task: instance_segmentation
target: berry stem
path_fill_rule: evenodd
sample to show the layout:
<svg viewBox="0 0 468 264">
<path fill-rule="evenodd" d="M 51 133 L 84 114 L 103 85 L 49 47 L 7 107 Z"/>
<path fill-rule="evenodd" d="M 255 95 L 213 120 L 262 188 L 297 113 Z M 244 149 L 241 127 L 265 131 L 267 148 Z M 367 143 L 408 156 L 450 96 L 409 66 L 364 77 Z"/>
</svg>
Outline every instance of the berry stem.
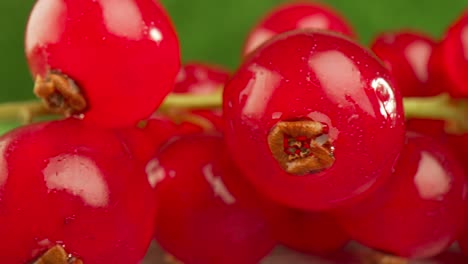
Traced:
<svg viewBox="0 0 468 264">
<path fill-rule="evenodd" d="M 0 121 L 18 121 L 24 124 L 32 122 L 33 118 L 50 114 L 50 112 L 42 102 L 35 100 L 29 100 L 31 101 L 9 102 L 0 104 Z"/>
<path fill-rule="evenodd" d="M 206 95 L 198 95 L 176 94 L 172 94 L 168 96 L 159 109 L 159 111 L 165 112 L 172 109 L 176 108 L 181 109 L 200 109 L 213 108 L 217 108 L 222 106 L 222 89 L 219 89 L 219 91 L 215 93 Z"/>
<path fill-rule="evenodd" d="M 448 94 L 442 94 L 440 95 L 431 97 L 409 98 L 404 98 L 404 109 L 406 118 L 434 119 L 435 120 L 445 120 L 449 126 L 450 130 L 449 132 L 459 133 L 468 132 L 468 100 L 451 98 Z"/>
<path fill-rule="evenodd" d="M 451 98 L 448 94 L 441 94 L 441 95 L 430 97 L 424 97 L 404 98 L 404 106 L 406 118 L 432 119 L 437 120 L 445 120 L 449 124 L 450 132 L 455 133 L 461 133 L 468 132 L 468 100 Z M 170 94 L 166 99 L 159 109 L 159 111 L 167 113 L 174 109 L 198 109 L 217 108 L 222 106 L 222 89 L 218 90 L 220 91 L 213 94 L 205 95 Z M 34 118 L 54 114 L 44 106 L 42 102 L 35 100 L 30 101 L 10 102 L 0 104 L 0 121 L 18 121 L 22 123 L 30 123 Z"/>
</svg>

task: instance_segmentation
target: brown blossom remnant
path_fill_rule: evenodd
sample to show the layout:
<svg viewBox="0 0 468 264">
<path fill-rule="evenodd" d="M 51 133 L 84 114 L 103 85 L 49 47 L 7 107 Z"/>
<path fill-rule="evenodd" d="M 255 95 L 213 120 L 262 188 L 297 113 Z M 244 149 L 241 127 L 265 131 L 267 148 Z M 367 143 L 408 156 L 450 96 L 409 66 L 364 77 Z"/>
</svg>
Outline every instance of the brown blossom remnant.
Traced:
<svg viewBox="0 0 468 264">
<path fill-rule="evenodd" d="M 299 121 L 281 121 L 273 127 L 268 136 L 268 144 L 273 155 L 283 169 L 290 174 L 299 175 L 316 172 L 326 169 L 332 166 L 335 160 L 333 153 L 333 148 L 326 130 L 326 126 L 319 122 L 308 120 L 301 120 Z"/>
<path fill-rule="evenodd" d="M 73 80 L 63 74 L 55 72 L 49 72 L 45 78 L 37 75 L 34 90 L 36 96 L 42 99 L 48 109 L 52 112 L 62 114 L 68 116 L 81 113 L 87 109 L 87 103 L 81 91 Z"/>
<path fill-rule="evenodd" d="M 33 264 L 83 264 L 83 261 L 72 256 L 68 254 L 62 246 L 58 245 L 55 246 L 51 248 L 35 261 Z"/>
</svg>

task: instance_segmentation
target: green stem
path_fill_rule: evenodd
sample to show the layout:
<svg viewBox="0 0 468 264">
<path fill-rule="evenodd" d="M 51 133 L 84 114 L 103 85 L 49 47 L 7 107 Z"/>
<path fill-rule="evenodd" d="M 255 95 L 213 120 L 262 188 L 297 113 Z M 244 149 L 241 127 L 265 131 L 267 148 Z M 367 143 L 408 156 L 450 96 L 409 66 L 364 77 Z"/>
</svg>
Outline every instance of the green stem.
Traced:
<svg viewBox="0 0 468 264">
<path fill-rule="evenodd" d="M 404 98 L 404 106 L 406 118 L 445 120 L 458 132 L 468 132 L 468 100 L 464 99 L 454 99 L 446 94 L 436 96 L 432 97 Z M 222 91 L 208 95 L 170 94 L 158 110 L 162 112 L 169 112 L 174 109 L 198 109 L 217 108 L 222 106 Z M 43 106 L 42 102 L 34 100 L 35 101 L 13 102 L 0 104 L 0 121 L 20 121 L 24 123 L 29 123 L 34 118 L 53 114 Z"/>
<path fill-rule="evenodd" d="M 456 99 L 452 98 L 447 94 L 442 94 L 437 96 L 432 97 L 404 98 L 404 103 L 405 117 L 408 119 L 415 118 L 424 119 L 445 120 L 455 132 L 468 132 L 468 101 L 465 99 Z"/>
<path fill-rule="evenodd" d="M 197 95 L 175 94 L 170 94 L 165 100 L 158 110 L 163 112 L 168 111 L 172 109 L 198 109 L 217 108 L 222 106 L 222 91 L 220 88 L 219 92 L 207 95 Z"/>
</svg>

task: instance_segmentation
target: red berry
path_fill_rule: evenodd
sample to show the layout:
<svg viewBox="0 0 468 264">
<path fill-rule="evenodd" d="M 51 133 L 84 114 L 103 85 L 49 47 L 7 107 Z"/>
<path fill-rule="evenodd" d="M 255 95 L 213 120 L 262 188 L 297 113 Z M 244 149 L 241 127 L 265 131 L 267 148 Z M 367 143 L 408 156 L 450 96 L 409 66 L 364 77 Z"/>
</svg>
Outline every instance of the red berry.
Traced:
<svg viewBox="0 0 468 264">
<path fill-rule="evenodd" d="M 447 144 L 456 155 L 460 163 L 464 166 L 465 176 L 468 177 L 468 133 L 458 135 L 456 134 L 448 134 L 447 137 Z"/>
<path fill-rule="evenodd" d="M 406 122 L 406 127 L 407 131 L 411 131 L 432 137 L 432 138 L 440 141 L 444 141 L 447 136 L 446 131 L 445 133 L 446 122 L 447 121 L 443 120 L 421 119 L 407 119 Z"/>
<path fill-rule="evenodd" d="M 229 77 L 229 73 L 228 71 L 217 66 L 202 63 L 198 63 L 192 62 L 184 65 L 180 70 L 177 76 L 175 84 L 173 90 L 176 93 L 189 93 L 201 95 L 202 94 L 211 94 L 218 91 L 222 89 Z"/>
<path fill-rule="evenodd" d="M 158 215 L 156 222 L 156 238 L 162 247 L 184 263 L 204 264 L 257 263 L 272 249 L 274 243 L 269 233 L 269 229 L 261 212 L 255 207 L 255 191 L 238 184 L 237 178 L 241 176 L 230 160 L 228 154 L 225 149 L 222 137 L 216 136 L 201 135 L 182 137 L 163 148 L 156 158 L 148 163 L 147 170 L 149 174 L 153 179 L 156 187 Z"/>
<path fill-rule="evenodd" d="M 173 91 L 176 93 L 187 93 L 200 95 L 213 94 L 221 91 L 229 77 L 229 72 L 226 70 L 216 66 L 200 63 L 193 63 L 184 64 L 178 75 Z M 224 131 L 224 121 L 222 117 L 222 111 L 219 109 L 214 109 L 212 110 L 194 110 L 190 112 L 196 118 L 203 122 L 208 122 L 212 128 L 218 131 Z"/>
<path fill-rule="evenodd" d="M 440 79 L 440 83 L 446 86 L 446 88 L 452 96 L 459 97 L 468 97 L 468 75 L 465 73 L 468 72 L 468 10 L 466 10 L 462 16 L 450 27 L 446 33 L 444 38 L 437 48 L 433 57 L 431 58 L 430 65 L 433 71 L 437 74 Z"/>
<path fill-rule="evenodd" d="M 178 126 L 169 120 L 159 119 L 150 119 L 144 127 L 129 127 L 116 130 L 116 134 L 127 144 L 130 150 L 138 160 L 145 164 L 146 164 L 164 143 L 174 136 L 178 134 Z"/>
<path fill-rule="evenodd" d="M 463 206 L 465 199 L 465 180 L 461 169 L 455 159 L 448 150 L 428 137 L 419 136 L 415 134 L 408 134 L 406 143 L 391 178 L 389 182 L 364 200 L 341 213 L 339 219 L 342 225 L 352 238 L 365 245 L 401 256 L 419 258 L 435 256 L 448 248 L 460 233 L 464 217 Z"/>
<path fill-rule="evenodd" d="M 417 96 L 430 96 L 440 94 L 442 87 L 433 81 L 429 69 L 429 59 L 436 45 L 435 41 L 421 33 L 402 31 L 404 32 L 387 33 L 381 34 L 376 38 L 371 46 L 376 55 L 382 60 L 389 69 L 394 78 L 395 83 L 400 90 L 402 95 L 406 97 Z"/>
<path fill-rule="evenodd" d="M 269 222 L 276 240 L 280 243 L 295 250 L 307 253 L 323 255 L 333 253 L 337 251 L 345 245 L 349 240 L 348 236 L 335 220 L 333 216 L 327 213 L 309 212 L 301 211 L 276 205 L 268 206 L 267 213 Z"/>
<path fill-rule="evenodd" d="M 84 120 L 104 126 L 112 127 L 132 125 L 149 116 L 156 109 L 171 90 L 180 65 L 178 40 L 170 21 L 160 4 L 152 0 L 122 0 L 118 1 L 100 0 L 83 0 L 79 1 L 63 0 L 39 0 L 32 11 L 26 31 L 26 53 L 31 71 L 34 76 L 40 76 L 48 82 L 53 74 L 70 77 L 74 82 L 61 82 L 70 85 L 69 92 L 74 92 L 75 84 L 86 99 L 88 108 L 84 113 Z M 60 89 L 46 91 L 36 90 L 37 94 L 45 98 L 54 107 L 64 104 L 75 104 Z"/>
<path fill-rule="evenodd" d="M 254 28 L 250 33 L 244 45 L 243 52 L 244 56 L 251 52 L 266 41 L 276 35 L 285 32 L 297 29 L 314 28 L 314 29 L 329 30 L 342 33 L 349 36 L 354 37 L 354 33 L 348 22 L 332 8 L 322 4 L 312 3 L 287 3 L 289 4 L 282 5 L 270 11 Z"/>
<path fill-rule="evenodd" d="M 83 125 L 81 121 L 73 119 L 37 124 L 17 129 L 3 136 L 0 140 L 1 151 L 0 192 L 0 256 L 2 263 L 30 263 L 51 247 L 55 245 L 63 245 L 68 253 L 83 260 L 86 264 L 111 263 L 138 263 L 144 256 L 153 235 L 153 225 L 155 212 L 154 193 L 144 172 L 143 166 L 138 166 L 128 149 L 113 132 Z"/>
<path fill-rule="evenodd" d="M 223 105 L 226 121 L 226 139 L 233 157 L 250 181 L 269 198 L 293 207 L 309 210 L 318 210 L 339 206 L 371 190 L 387 177 L 403 144 L 404 134 L 403 110 L 401 96 L 393 87 L 389 73 L 379 61 L 365 49 L 347 39 L 332 33 L 312 31 L 295 31 L 277 37 L 251 55 L 226 86 Z"/>
</svg>

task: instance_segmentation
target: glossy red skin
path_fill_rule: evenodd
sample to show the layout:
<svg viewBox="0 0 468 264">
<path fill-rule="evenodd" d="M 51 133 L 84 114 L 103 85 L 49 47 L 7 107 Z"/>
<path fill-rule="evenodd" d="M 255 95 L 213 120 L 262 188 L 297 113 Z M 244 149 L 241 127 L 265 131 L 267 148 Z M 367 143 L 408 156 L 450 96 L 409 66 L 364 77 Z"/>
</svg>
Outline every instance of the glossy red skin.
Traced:
<svg viewBox="0 0 468 264">
<path fill-rule="evenodd" d="M 337 219 L 351 237 L 364 245 L 401 256 L 415 258 L 426 258 L 434 256 L 442 252 L 451 245 L 460 233 L 464 220 L 463 206 L 466 201 L 466 184 L 461 167 L 447 148 L 430 138 L 416 134 L 408 134 L 406 143 L 391 179 L 388 183 L 366 199 L 346 210 L 339 213 Z M 439 169 L 444 172 L 438 173 Z"/>
<path fill-rule="evenodd" d="M 6 264 L 27 263 L 34 260 L 50 247 L 57 244 L 64 245 L 67 252 L 90 264 L 119 263 L 139 263 L 144 256 L 153 236 L 155 213 L 154 192 L 149 183 L 144 171 L 144 167 L 135 162 L 133 155 L 113 132 L 98 129 L 92 126 L 84 126 L 80 120 L 69 119 L 63 121 L 35 124 L 17 129 L 5 135 L 0 139 L 1 153 L 0 198 L 0 256 L 1 262 Z"/>
<path fill-rule="evenodd" d="M 211 94 L 218 91 L 224 86 L 229 77 L 229 72 L 221 67 L 204 63 L 196 62 L 192 62 L 184 65 L 180 70 L 177 76 L 176 81 L 174 85 L 173 92 L 176 93 L 191 93 L 200 95 L 203 94 Z"/>
<path fill-rule="evenodd" d="M 458 135 L 456 134 L 451 134 L 447 135 L 447 143 L 451 149 L 456 155 L 459 161 L 463 166 L 465 171 L 465 175 L 468 180 L 468 133 Z"/>
<path fill-rule="evenodd" d="M 215 93 L 222 89 L 229 78 L 229 71 L 218 66 L 197 62 L 192 62 L 184 65 L 181 69 L 177 77 L 173 90 L 174 93 L 189 93 L 199 95 L 206 95 Z M 222 111 L 217 109 L 213 110 L 197 110 L 191 111 L 192 114 L 205 119 L 212 123 L 216 131 L 222 132 L 224 129 L 224 121 L 222 115 Z"/>
<path fill-rule="evenodd" d="M 158 214 L 156 222 L 156 239 L 163 248 L 178 259 L 187 264 L 236 264 L 240 263 L 251 264 L 258 263 L 273 247 L 275 243 L 271 237 L 265 218 L 256 205 L 255 191 L 247 186 L 241 184 L 237 178 L 241 176 L 230 160 L 228 154 L 225 149 L 222 137 L 218 136 L 199 135 L 183 137 L 164 147 L 156 158 L 148 163 L 148 171 L 157 178 L 156 191 Z M 224 194 L 213 188 L 215 180 L 228 190 Z"/>
<path fill-rule="evenodd" d="M 251 31 L 244 45 L 243 52 L 244 56 L 253 51 L 263 43 L 275 35 L 289 31 L 298 29 L 311 28 L 323 30 L 329 30 L 343 34 L 351 37 L 355 36 L 354 32 L 348 22 L 343 17 L 330 7 L 323 4 L 308 2 L 304 2 L 300 3 L 288 3 L 277 7 L 269 12 Z"/>
<path fill-rule="evenodd" d="M 384 33 L 378 36 L 374 41 L 371 46 L 372 51 L 381 59 L 388 68 L 394 78 L 395 82 L 403 97 L 430 96 L 436 95 L 442 92 L 442 87 L 434 79 L 432 74 L 429 69 L 429 59 L 437 43 L 428 36 L 421 33 L 406 31 L 400 32 L 394 32 Z"/>
<path fill-rule="evenodd" d="M 466 73 L 468 70 L 468 10 L 466 10 L 461 16 L 447 31 L 444 38 L 435 51 L 430 61 L 430 67 L 437 75 L 441 84 L 443 84 L 452 96 L 457 97 L 468 97 L 468 77 Z"/>
<path fill-rule="evenodd" d="M 70 77 L 76 82 L 87 99 L 89 107 L 84 116 L 84 120 L 101 126 L 116 127 L 133 125 L 151 115 L 171 90 L 180 65 L 179 43 L 171 22 L 160 4 L 152 0 L 129 0 L 119 1 L 97 0 L 39 0 L 32 11 L 26 31 L 26 53 L 32 76 L 40 75 L 44 77 L 49 70 L 59 71 Z"/>
<path fill-rule="evenodd" d="M 327 255 L 335 252 L 342 248 L 349 240 L 349 237 L 339 225 L 331 214 L 320 212 L 306 212 L 288 208 L 270 203 L 266 212 L 273 233 L 276 240 L 280 243 L 292 249 L 306 253 L 317 255 Z"/>
<path fill-rule="evenodd" d="M 174 123 L 161 120 L 151 120 L 144 128 L 136 127 L 130 127 L 116 130 L 117 135 L 124 141 L 136 158 L 145 165 L 166 141 L 177 134 L 177 127 Z M 148 133 L 150 129 L 152 133 Z"/>
<path fill-rule="evenodd" d="M 407 131 L 410 131 L 418 133 L 429 136 L 441 142 L 445 142 L 447 135 L 445 131 L 446 124 L 444 120 L 421 119 L 415 119 L 414 118 L 406 120 L 406 127 Z"/>
<path fill-rule="evenodd" d="M 224 94 L 223 109 L 226 120 L 226 141 L 233 157 L 251 183 L 261 192 L 271 199 L 294 208 L 309 210 L 320 210 L 336 207 L 350 202 L 371 190 L 386 179 L 403 143 L 404 135 L 403 107 L 400 95 L 392 86 L 389 73 L 380 62 L 367 51 L 349 40 L 334 34 L 309 30 L 291 32 L 277 37 L 250 56 L 227 85 Z M 310 173 L 303 176 L 295 176 L 285 172 L 271 154 L 267 141 L 268 134 L 275 124 L 283 120 L 296 120 L 302 118 L 311 119 L 325 124 L 329 129 L 329 138 L 335 149 L 335 162 L 331 168 L 317 173 Z M 376 92 L 372 85 L 383 88 Z M 383 96 L 383 91 L 394 96 Z M 374 85 L 377 83 L 388 84 L 387 88 L 383 85 Z"/>
</svg>

